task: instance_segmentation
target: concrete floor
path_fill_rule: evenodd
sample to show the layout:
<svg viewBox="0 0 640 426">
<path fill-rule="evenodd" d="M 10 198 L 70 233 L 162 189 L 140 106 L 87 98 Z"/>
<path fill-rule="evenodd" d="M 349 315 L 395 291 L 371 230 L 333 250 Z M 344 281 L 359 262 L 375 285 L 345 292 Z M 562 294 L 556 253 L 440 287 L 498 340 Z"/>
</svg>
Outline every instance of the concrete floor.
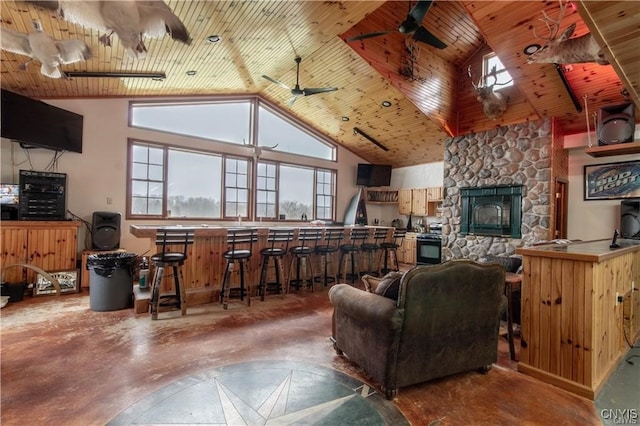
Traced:
<svg viewBox="0 0 640 426">
<path fill-rule="evenodd" d="M 271 296 L 264 303 L 255 297 L 250 308 L 233 302 L 225 312 L 218 304 L 189 307 L 187 316 L 181 318 L 178 312 L 161 313 L 159 321 L 151 321 L 148 315 L 136 316 L 131 309 L 108 312 L 90 311 L 88 293 L 32 298 L 10 304 L 1 310 L 1 424 L 6 425 L 104 425 L 153 394 L 183 379 L 240 363 L 298 362 L 336 371 L 378 389 L 376 384 L 346 358 L 336 355 L 330 342 L 332 309 L 325 289 L 311 293 L 307 291 L 285 296 Z M 439 424 L 443 425 L 500 424 L 565 424 L 588 425 L 602 424 L 593 402 L 516 372 L 516 362 L 509 360 L 507 342 L 500 338 L 498 362 L 487 375 L 471 372 L 401 389 L 393 403 L 410 424 L 418 425 Z"/>
</svg>

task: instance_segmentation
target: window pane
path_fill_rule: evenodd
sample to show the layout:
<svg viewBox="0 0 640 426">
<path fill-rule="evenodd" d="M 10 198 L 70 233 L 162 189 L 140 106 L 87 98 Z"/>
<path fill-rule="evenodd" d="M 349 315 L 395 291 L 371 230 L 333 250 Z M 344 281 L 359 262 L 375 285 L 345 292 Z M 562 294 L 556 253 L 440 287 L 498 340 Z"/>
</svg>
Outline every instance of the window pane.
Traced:
<svg viewBox="0 0 640 426">
<path fill-rule="evenodd" d="M 485 55 L 485 60 L 484 69 L 485 75 L 491 72 L 492 69 L 495 65 L 497 73 L 497 78 L 495 84 L 494 90 L 504 87 L 508 87 L 513 85 L 512 79 L 510 75 L 496 54 L 491 54 L 486 56 Z M 493 84 L 493 79 L 489 79 L 486 84 L 490 85 Z"/>
<path fill-rule="evenodd" d="M 225 217 L 236 217 L 240 214 L 243 218 L 248 216 L 248 212 L 247 208 L 249 199 L 249 192 L 248 160 L 233 158 L 225 158 L 225 210 L 222 215 Z"/>
<path fill-rule="evenodd" d="M 248 100 L 245 101 L 226 101 L 216 102 L 163 104 L 157 103 L 132 103 L 131 114 L 131 120 L 132 126 L 146 128 L 231 143 L 242 144 L 249 139 L 251 104 Z"/>
<path fill-rule="evenodd" d="M 173 217 L 190 217 L 217 218 L 221 217 L 220 211 L 221 191 L 220 181 L 222 170 L 222 160 L 220 156 L 176 150 L 169 150 L 168 157 L 168 185 L 167 189 L 168 207 Z"/>
<path fill-rule="evenodd" d="M 163 166 L 149 165 L 149 177 L 147 177 L 151 180 L 156 180 L 160 181 L 163 180 L 163 171 L 164 167 Z"/>
<path fill-rule="evenodd" d="M 295 154 L 330 160 L 335 160 L 335 147 L 329 145 L 323 141 L 289 122 L 262 106 L 260 106 L 258 112 L 258 145 L 270 147 L 277 146 L 274 150 Z"/>
<path fill-rule="evenodd" d="M 137 179 L 147 179 L 148 177 L 148 165 L 146 164 L 134 163 L 132 169 L 132 178 Z"/>
<path fill-rule="evenodd" d="M 302 214 L 306 214 L 309 220 L 313 218 L 314 176 L 314 170 L 300 167 L 280 165 L 279 193 L 279 214 L 285 214 L 287 219 L 300 219 Z"/>
</svg>

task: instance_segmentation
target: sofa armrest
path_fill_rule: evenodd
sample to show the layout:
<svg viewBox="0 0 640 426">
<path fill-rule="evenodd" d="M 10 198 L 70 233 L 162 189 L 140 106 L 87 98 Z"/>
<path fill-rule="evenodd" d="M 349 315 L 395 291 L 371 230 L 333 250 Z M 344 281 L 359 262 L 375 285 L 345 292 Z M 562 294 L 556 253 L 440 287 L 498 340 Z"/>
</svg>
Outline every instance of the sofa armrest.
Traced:
<svg viewBox="0 0 640 426">
<path fill-rule="evenodd" d="M 388 330 L 396 330 L 400 328 L 401 324 L 401 316 L 394 300 L 372 293 L 357 289 L 347 284 L 339 284 L 332 287 L 329 292 L 329 297 L 331 302 L 336 310 L 360 321 L 366 324 L 376 324 L 376 327 L 382 327 Z"/>
</svg>

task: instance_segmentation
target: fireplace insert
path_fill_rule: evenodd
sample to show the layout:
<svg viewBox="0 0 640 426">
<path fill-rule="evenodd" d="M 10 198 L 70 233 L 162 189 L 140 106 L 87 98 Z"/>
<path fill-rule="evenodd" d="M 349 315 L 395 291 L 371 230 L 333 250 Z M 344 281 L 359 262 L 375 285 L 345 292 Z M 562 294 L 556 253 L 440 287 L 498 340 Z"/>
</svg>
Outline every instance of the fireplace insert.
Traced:
<svg viewBox="0 0 640 426">
<path fill-rule="evenodd" d="M 461 235 L 469 235 L 500 236 L 514 238 L 521 238 L 522 208 L 522 200 L 523 186 L 491 186 L 493 187 L 470 188 L 461 188 L 462 212 Z"/>
</svg>

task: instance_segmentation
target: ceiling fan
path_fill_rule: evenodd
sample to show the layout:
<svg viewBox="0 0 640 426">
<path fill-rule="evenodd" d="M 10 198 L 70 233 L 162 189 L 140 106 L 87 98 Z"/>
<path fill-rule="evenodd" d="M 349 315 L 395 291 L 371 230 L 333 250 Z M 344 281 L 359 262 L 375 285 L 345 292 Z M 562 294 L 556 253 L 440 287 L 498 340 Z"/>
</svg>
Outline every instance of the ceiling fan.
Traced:
<svg viewBox="0 0 640 426">
<path fill-rule="evenodd" d="M 448 46 L 440 40 L 425 28 L 421 24 L 425 16 L 433 1 L 426 1 L 417 1 L 413 8 L 411 8 L 407 16 L 397 30 L 390 30 L 364 34 L 348 38 L 346 41 L 348 42 L 375 37 L 398 31 L 403 34 L 412 34 L 414 40 L 433 46 L 439 49 L 443 49 Z"/>
<path fill-rule="evenodd" d="M 295 60 L 296 64 L 296 83 L 294 88 L 291 88 L 283 83 L 266 75 L 262 75 L 262 77 L 274 83 L 291 91 L 292 97 L 288 102 L 288 106 L 292 106 L 297 98 L 300 96 L 307 96 L 316 94 L 329 92 L 338 90 L 338 87 L 312 88 L 307 88 L 301 89 L 299 85 L 299 73 L 301 58 L 296 56 Z"/>
</svg>

